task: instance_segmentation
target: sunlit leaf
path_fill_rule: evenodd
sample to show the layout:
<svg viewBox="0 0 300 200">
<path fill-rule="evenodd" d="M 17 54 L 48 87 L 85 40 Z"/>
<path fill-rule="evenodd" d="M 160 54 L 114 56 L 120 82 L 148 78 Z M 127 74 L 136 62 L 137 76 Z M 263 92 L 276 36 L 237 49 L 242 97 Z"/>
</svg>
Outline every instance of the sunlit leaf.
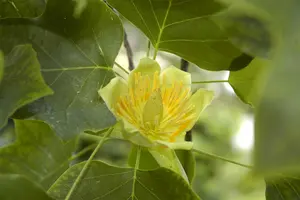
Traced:
<svg viewBox="0 0 300 200">
<path fill-rule="evenodd" d="M 110 166 L 99 161 L 93 161 L 90 166 L 88 173 L 79 185 L 72 200 L 76 200 L 111 199 L 129 199 L 158 200 L 156 199 L 165 200 L 175 199 L 178 200 L 195 200 L 199 199 L 189 186 L 188 183 L 175 173 L 167 169 L 161 168 L 151 171 L 145 171 L 135 170 L 131 168 L 121 168 Z M 70 168 L 49 190 L 49 195 L 58 200 L 63 200 L 83 167 L 84 163 L 80 163 Z"/>
<path fill-rule="evenodd" d="M 300 199 L 300 179 L 298 178 L 281 178 L 281 179 L 274 181 L 268 180 L 270 181 L 266 181 L 266 200 L 296 200 Z"/>
<path fill-rule="evenodd" d="M 212 17 L 224 8 L 221 4 L 213 0 L 137 0 L 133 1 L 129 0 L 108 0 L 108 2 L 122 14 L 126 18 L 145 33 L 145 35 L 149 38 L 156 49 L 173 53 L 197 65 L 202 68 L 210 70 L 221 70 L 228 69 L 232 60 L 236 57 L 240 55 L 240 51 L 235 48 L 228 40 L 226 36 L 221 30 L 219 26 L 213 22 Z"/>
<path fill-rule="evenodd" d="M 37 185 L 22 176 L 18 175 L 0 175 L 0 199 L 3 200 L 19 200 L 24 199 L 37 200 L 54 200 L 48 196 L 45 191 L 44 191 Z"/>
<path fill-rule="evenodd" d="M 40 66 L 36 56 L 36 52 L 32 48 L 30 45 L 21 45 L 14 48 L 4 59 L 4 70 L 3 79 L 0 85 L 0 129 L 7 123 L 8 116 L 9 118 L 17 109 L 42 97 L 53 93 L 52 91 L 45 83 L 40 72 Z"/>
<path fill-rule="evenodd" d="M 43 13 L 41 12 L 45 9 L 46 1 L 47 0 L 25 0 L 27 1 L 21 0 L 3 0 L 5 1 L 0 1 L 0 18 L 11 17 L 36 17 Z"/>
<path fill-rule="evenodd" d="M 259 96 L 261 96 L 259 88 L 260 84 L 263 80 L 265 73 L 269 67 L 268 68 L 269 61 L 263 59 L 257 58 L 255 58 L 247 67 L 238 71 L 231 71 L 230 74 L 229 78 L 229 82 L 232 87 L 241 100 L 250 105 L 255 106 L 259 98 Z"/>
<path fill-rule="evenodd" d="M 13 144 L 0 148 L 0 173 L 11 173 L 24 175 L 31 180 L 41 184 L 44 188 L 48 188 L 56 179 L 61 174 L 55 174 L 58 171 L 65 171 L 68 167 L 68 159 L 70 158 L 72 151 L 66 147 L 63 143 L 50 128 L 48 125 L 43 122 L 31 120 L 15 120 L 15 131 L 17 139 Z"/>
<path fill-rule="evenodd" d="M 77 2 L 70 0 L 48 0 L 45 13 L 40 17 L 34 19 L 26 18 L 17 19 L 9 18 L 0 20 L 0 38 L 1 48 L 6 52 L 10 50 L 14 45 L 21 43 L 31 43 L 33 47 L 36 51 L 41 65 L 43 75 L 46 81 L 55 92 L 53 96 L 45 98 L 31 105 L 27 109 L 38 119 L 43 120 L 50 124 L 61 137 L 66 140 L 73 137 L 83 131 L 88 129 L 96 131 L 110 126 L 116 121 L 97 94 L 98 89 L 109 81 L 113 75 L 111 67 L 122 43 L 123 37 L 123 29 L 119 18 L 109 8 L 104 2 L 96 0 L 89 0 L 86 6 L 79 16 L 74 17 L 73 13 Z"/>
</svg>

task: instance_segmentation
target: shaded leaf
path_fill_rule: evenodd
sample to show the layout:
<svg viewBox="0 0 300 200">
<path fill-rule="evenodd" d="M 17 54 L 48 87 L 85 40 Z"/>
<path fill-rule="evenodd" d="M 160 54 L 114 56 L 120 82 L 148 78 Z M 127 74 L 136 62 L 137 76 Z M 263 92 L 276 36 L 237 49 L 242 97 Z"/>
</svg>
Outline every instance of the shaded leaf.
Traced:
<svg viewBox="0 0 300 200">
<path fill-rule="evenodd" d="M 30 45 L 21 45 L 14 48 L 5 58 L 5 66 L 4 70 L 3 79 L 0 86 L 0 129 L 7 123 L 8 116 L 9 118 L 17 109 L 42 97 L 53 93 L 52 91 L 45 83 L 40 72 L 40 66 L 38 61 L 36 57 L 36 53 Z"/>
<path fill-rule="evenodd" d="M 18 175 L 0 175 L 0 199 L 3 200 L 15 200 L 24 199 L 39 200 L 54 200 L 48 196 L 40 187 L 32 182 L 31 182 L 22 176 Z"/>
<path fill-rule="evenodd" d="M 230 65 L 231 66 L 227 69 L 230 71 L 237 71 L 242 69 L 248 66 L 253 59 L 253 57 L 248 55 L 244 53 L 240 55 L 241 56 L 235 58 Z"/>
<path fill-rule="evenodd" d="M 3 77 L 4 69 L 4 56 L 2 52 L 0 50 L 0 85 Z"/>
<path fill-rule="evenodd" d="M 45 9 L 46 1 L 44 0 L 31 0 L 27 1 L 21 0 L 3 0 L 5 1 L 0 1 L 0 18 L 13 17 L 36 17 L 42 14 L 43 10 Z"/>
<path fill-rule="evenodd" d="M 280 179 L 275 181 L 271 181 L 271 180 L 266 181 L 266 193 L 265 191 L 266 196 L 266 200 L 296 200 L 300 199 L 300 179 L 298 178 L 282 178 Z"/>
<path fill-rule="evenodd" d="M 2 147 L 6 145 L 11 144 L 13 141 L 14 143 L 15 137 L 15 132 L 13 120 L 9 120 L 6 126 L 3 127 L 0 131 L 0 147 Z"/>
<path fill-rule="evenodd" d="M 269 57 L 272 49 L 275 45 L 274 37 L 275 33 L 270 25 L 269 20 L 270 16 L 269 16 L 258 8 L 252 8 L 251 4 L 248 4 L 243 1 L 237 1 L 233 6 L 217 15 L 214 19 L 224 30 L 227 34 L 231 42 L 239 48 L 244 52 L 255 57 L 257 56 L 265 58 Z"/>
<path fill-rule="evenodd" d="M 260 91 L 259 89 L 263 78 L 265 73 L 269 67 L 268 68 L 269 61 L 267 60 L 262 59 L 258 58 L 255 58 L 247 67 L 238 71 L 231 71 L 230 73 L 229 80 L 228 80 L 235 92 L 243 102 L 251 105 L 254 106 L 256 105 L 258 100 L 259 96 L 261 96 Z"/>
<path fill-rule="evenodd" d="M 228 40 L 227 36 L 222 32 L 220 28 L 212 19 L 213 15 L 220 11 L 224 8 L 221 4 L 213 0 L 191 0 L 187 1 L 183 0 L 137 0 L 133 1 L 129 0 L 107 0 L 115 8 L 126 18 L 146 34 L 145 35 L 149 38 L 156 49 L 173 53 L 197 65 L 202 68 L 210 70 L 223 70 L 228 69 L 232 60 L 236 57 L 240 55 L 240 51 L 235 48 Z"/>
<path fill-rule="evenodd" d="M 261 1 L 251 0 L 273 16 L 273 23 L 277 25 L 278 30 L 281 34 L 281 42 L 274 50 L 274 55 L 270 64 L 271 68 L 263 88 L 262 97 L 256 111 L 255 128 L 255 149 L 254 153 L 255 169 L 260 172 L 265 173 L 282 173 L 299 172 L 300 162 L 299 156 L 300 152 L 299 143 L 300 139 L 299 130 L 300 108 L 299 106 L 300 98 L 299 88 L 300 82 L 299 76 L 300 72 L 299 64 L 300 62 L 300 50 L 299 46 L 300 40 L 300 30 L 298 25 L 300 2 L 291 0 L 285 1 L 271 0 Z"/>
<path fill-rule="evenodd" d="M 175 173 L 165 168 L 161 168 L 151 171 L 144 171 L 136 170 L 136 179 L 134 175 L 135 170 L 130 168 L 121 168 L 110 166 L 99 161 L 92 161 L 90 168 L 87 174 L 80 184 L 78 188 L 75 192 L 73 200 L 82 199 L 86 200 L 99 199 L 130 199 L 133 195 L 132 199 L 155 200 L 159 199 L 164 200 L 174 199 L 179 200 L 194 200 L 199 199 L 189 186 L 188 183 Z M 63 200 L 67 194 L 71 186 L 85 163 L 80 163 L 70 168 L 49 190 L 49 195 L 58 200 Z"/>
<path fill-rule="evenodd" d="M 176 150 L 176 154 L 182 165 L 184 169 L 190 183 L 192 183 L 195 176 L 195 166 L 196 164 L 194 154 L 190 151 L 192 150 Z"/>
<path fill-rule="evenodd" d="M 139 169 L 144 170 L 151 170 L 159 168 L 159 166 L 155 159 L 153 157 L 149 152 L 147 148 L 141 148 L 141 152 L 139 165 Z M 134 167 L 136 163 L 137 151 L 138 149 L 136 145 L 132 145 L 131 150 L 129 154 L 128 160 L 128 164 L 130 167 Z"/>
<path fill-rule="evenodd" d="M 13 144 L 0 148 L 0 173 L 11 173 L 24 175 L 31 180 L 41 184 L 44 188 L 48 188 L 59 176 L 53 177 L 53 174 L 60 170 L 65 171 L 68 167 L 68 159 L 70 158 L 72 151 L 68 148 L 63 143 L 55 134 L 48 125 L 43 122 L 31 120 L 15 120 L 15 131 L 17 139 Z"/>
<path fill-rule="evenodd" d="M 61 0 L 48 0 L 46 11 L 41 17 L 33 19 L 24 18 L 18 19 L 10 18 L 0 20 L 0 36 L 1 48 L 6 52 L 15 45 L 21 43 L 31 43 L 33 47 L 37 52 L 39 60 L 41 64 L 43 75 L 46 81 L 55 92 L 55 95 L 43 99 L 31 105 L 27 108 L 36 118 L 46 121 L 63 139 L 67 140 L 77 135 L 85 130 L 90 130 L 97 131 L 108 127 L 115 123 L 115 119 L 98 95 L 97 90 L 108 82 L 113 75 L 111 67 L 122 43 L 123 37 L 123 29 L 120 20 L 109 8 L 104 2 L 96 0 L 88 0 L 85 8 L 79 16 L 75 17 L 73 15 L 76 2 L 71 0 L 59 1 Z"/>
</svg>

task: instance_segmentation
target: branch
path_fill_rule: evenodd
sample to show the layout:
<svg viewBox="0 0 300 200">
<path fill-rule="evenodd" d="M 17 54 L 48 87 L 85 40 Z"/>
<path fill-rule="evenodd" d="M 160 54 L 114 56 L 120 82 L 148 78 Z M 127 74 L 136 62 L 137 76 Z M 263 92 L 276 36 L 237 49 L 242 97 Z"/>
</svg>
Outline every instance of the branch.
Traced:
<svg viewBox="0 0 300 200">
<path fill-rule="evenodd" d="M 180 67 L 182 71 L 188 72 L 188 70 L 189 62 L 184 59 L 181 59 L 181 67 Z M 187 131 L 185 137 L 185 141 L 192 141 L 192 130 L 188 130 L 190 131 Z"/>
<path fill-rule="evenodd" d="M 129 66 L 129 70 L 132 71 L 134 68 L 133 57 L 133 53 L 130 45 L 128 39 L 127 34 L 128 33 L 124 32 L 124 47 L 125 47 L 128 59 Z"/>
</svg>

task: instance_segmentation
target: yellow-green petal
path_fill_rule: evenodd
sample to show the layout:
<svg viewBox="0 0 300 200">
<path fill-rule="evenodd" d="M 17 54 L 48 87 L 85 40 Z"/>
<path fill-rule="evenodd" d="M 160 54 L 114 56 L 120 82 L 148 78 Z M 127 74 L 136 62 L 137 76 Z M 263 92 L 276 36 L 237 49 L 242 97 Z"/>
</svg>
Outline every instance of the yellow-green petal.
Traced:
<svg viewBox="0 0 300 200">
<path fill-rule="evenodd" d="M 191 77 L 190 73 L 185 72 L 173 66 L 171 66 L 162 71 L 161 76 L 161 83 L 171 86 L 176 82 L 182 82 L 185 87 L 191 87 Z"/>
<path fill-rule="evenodd" d="M 129 75 L 128 81 L 128 85 L 130 85 L 135 82 L 134 81 L 135 74 L 140 72 L 142 76 L 149 76 L 151 82 L 152 82 L 154 75 L 155 72 L 159 72 L 157 73 L 160 74 L 161 69 L 159 64 L 154 60 L 147 57 L 141 59 L 139 64 L 138 65 Z"/>
<path fill-rule="evenodd" d="M 167 168 L 175 172 L 180 175 L 188 182 L 188 178 L 183 167 L 182 166 L 174 150 L 163 146 L 154 146 L 156 147 L 148 148 L 149 151 L 155 159 L 160 166 L 163 167 Z"/>
<path fill-rule="evenodd" d="M 104 87 L 99 90 L 98 92 L 99 94 L 105 102 L 107 106 L 111 111 L 116 116 L 114 109 L 120 97 L 121 96 L 126 95 L 128 92 L 128 87 L 126 83 L 122 78 L 116 77 L 115 77 Z"/>
<path fill-rule="evenodd" d="M 186 130 L 190 130 L 192 128 L 199 118 L 201 113 L 211 102 L 213 100 L 214 94 L 212 91 L 210 91 L 203 89 L 199 89 L 199 90 L 195 92 L 192 96 L 189 102 L 195 106 L 195 117 L 193 121 L 191 122 L 189 126 Z"/>
</svg>

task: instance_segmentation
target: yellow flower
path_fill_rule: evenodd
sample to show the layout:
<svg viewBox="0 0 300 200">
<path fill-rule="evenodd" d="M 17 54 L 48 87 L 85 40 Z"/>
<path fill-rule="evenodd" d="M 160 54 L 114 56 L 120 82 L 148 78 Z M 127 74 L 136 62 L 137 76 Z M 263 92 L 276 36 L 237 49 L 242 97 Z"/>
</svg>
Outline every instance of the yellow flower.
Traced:
<svg viewBox="0 0 300 200">
<path fill-rule="evenodd" d="M 213 98 L 213 92 L 201 89 L 192 94 L 191 89 L 191 77 L 189 73 L 180 70 L 173 66 L 167 68 L 161 72 L 161 68 L 157 62 L 149 58 L 143 58 L 136 69 L 129 73 L 128 77 L 117 77 L 111 80 L 109 84 L 99 90 L 99 93 L 117 119 L 123 122 L 125 130 L 129 133 L 124 137 L 139 145 L 150 147 L 157 145 L 162 145 L 177 149 L 188 149 L 192 148 L 192 143 L 184 141 L 185 132 L 191 129 L 198 119 L 202 110 L 209 104 Z"/>
</svg>

